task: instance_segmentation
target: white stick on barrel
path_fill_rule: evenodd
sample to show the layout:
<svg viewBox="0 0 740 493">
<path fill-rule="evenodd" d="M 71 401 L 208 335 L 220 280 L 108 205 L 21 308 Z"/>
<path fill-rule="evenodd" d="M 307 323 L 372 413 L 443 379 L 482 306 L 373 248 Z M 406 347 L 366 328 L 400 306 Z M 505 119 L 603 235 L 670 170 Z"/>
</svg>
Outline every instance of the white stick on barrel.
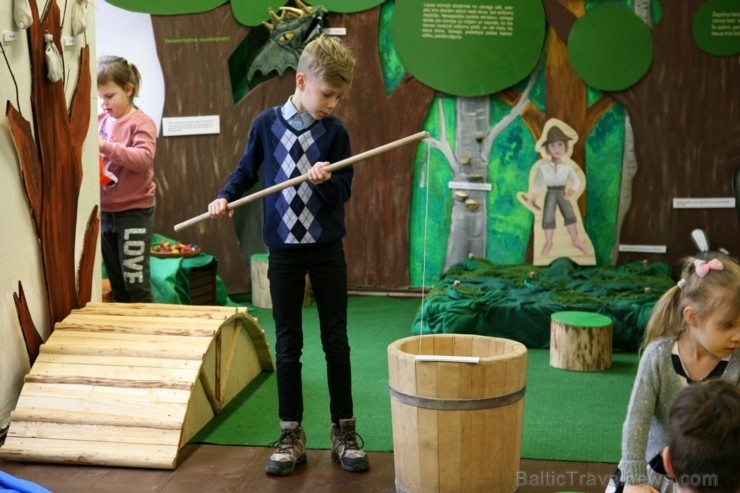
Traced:
<svg viewBox="0 0 740 493">
<path fill-rule="evenodd" d="M 331 172 L 377 155 L 394 149 L 423 139 L 429 137 L 429 132 L 423 131 L 406 137 L 372 149 L 329 165 L 325 169 Z M 308 175 L 304 174 L 272 186 L 247 196 L 241 198 L 227 204 L 227 210 L 230 210 L 273 193 L 295 185 L 299 184 L 308 180 Z M 179 231 L 211 217 L 209 211 L 175 225 L 174 230 Z"/>
<path fill-rule="evenodd" d="M 480 357 L 468 356 L 437 355 L 432 355 L 417 354 L 415 357 L 415 361 L 430 362 L 444 362 L 463 363 L 467 363 L 476 364 L 480 362 Z"/>
</svg>

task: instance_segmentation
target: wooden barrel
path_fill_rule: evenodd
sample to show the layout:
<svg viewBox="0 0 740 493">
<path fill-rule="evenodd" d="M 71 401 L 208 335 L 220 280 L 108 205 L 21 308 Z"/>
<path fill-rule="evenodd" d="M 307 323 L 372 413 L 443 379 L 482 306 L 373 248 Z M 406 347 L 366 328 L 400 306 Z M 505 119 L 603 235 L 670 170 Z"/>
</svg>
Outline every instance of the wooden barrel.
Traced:
<svg viewBox="0 0 740 493">
<path fill-rule="evenodd" d="M 391 400 L 396 488 L 397 493 L 476 493 L 509 493 L 516 490 L 520 458 L 526 370 L 527 349 L 523 344 L 506 339 L 464 334 L 441 334 L 409 337 L 397 341 L 388 346 L 389 388 Z"/>
<path fill-rule="evenodd" d="M 598 371 L 607 369 L 612 366 L 612 321 L 610 317 L 601 314 L 581 311 L 562 311 L 551 314 L 550 361 L 550 365 L 555 368 L 579 371 Z"/>
<path fill-rule="evenodd" d="M 252 290 L 252 304 L 258 308 L 263 308 L 272 309 L 272 304 L 270 292 L 270 283 L 267 275 L 268 263 L 268 254 L 264 253 L 257 253 L 250 256 L 250 274 Z M 312 301 L 312 293 L 309 275 L 306 275 L 303 305 L 304 308 L 310 305 Z"/>
</svg>

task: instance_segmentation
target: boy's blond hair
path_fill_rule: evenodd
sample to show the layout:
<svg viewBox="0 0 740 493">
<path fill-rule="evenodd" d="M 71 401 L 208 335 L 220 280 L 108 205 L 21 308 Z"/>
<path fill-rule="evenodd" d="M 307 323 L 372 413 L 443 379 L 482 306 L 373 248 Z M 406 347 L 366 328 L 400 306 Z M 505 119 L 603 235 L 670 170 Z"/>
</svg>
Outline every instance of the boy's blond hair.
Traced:
<svg viewBox="0 0 740 493">
<path fill-rule="evenodd" d="M 320 37 L 307 44 L 303 50 L 298 63 L 297 72 L 303 73 L 310 78 L 315 78 L 335 87 L 349 89 L 352 83 L 355 64 L 355 58 L 351 51 L 336 37 L 321 35 Z"/>
</svg>

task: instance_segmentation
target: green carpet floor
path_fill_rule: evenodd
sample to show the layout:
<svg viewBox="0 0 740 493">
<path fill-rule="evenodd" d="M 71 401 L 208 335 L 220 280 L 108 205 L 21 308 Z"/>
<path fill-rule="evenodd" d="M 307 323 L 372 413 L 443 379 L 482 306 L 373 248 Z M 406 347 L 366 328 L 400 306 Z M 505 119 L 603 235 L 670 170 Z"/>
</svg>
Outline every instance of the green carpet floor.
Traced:
<svg viewBox="0 0 740 493">
<path fill-rule="evenodd" d="M 548 349 L 528 350 L 527 383 L 521 457 L 531 459 L 573 461 L 618 462 L 622 426 L 637 364 L 636 354 L 614 353 L 612 369 L 600 372 L 573 372 L 550 368 Z M 411 335 L 410 328 L 420 304 L 420 299 L 401 299 L 369 296 L 349 298 L 349 335 L 352 352 L 354 402 L 359 432 L 368 451 L 391 451 L 393 447 L 387 363 L 387 346 L 394 341 Z M 279 433 L 275 373 L 263 372 L 191 441 L 227 445 L 264 446 L 276 439 Z M 330 448 L 328 402 L 324 361 L 318 336 L 318 319 L 315 304 L 304 310 L 305 345 L 303 359 L 303 380 L 305 407 L 303 426 L 307 432 L 307 447 L 315 449 Z M 266 332 L 270 346 L 274 349 L 274 325 L 270 310 L 254 309 L 252 313 Z"/>
</svg>

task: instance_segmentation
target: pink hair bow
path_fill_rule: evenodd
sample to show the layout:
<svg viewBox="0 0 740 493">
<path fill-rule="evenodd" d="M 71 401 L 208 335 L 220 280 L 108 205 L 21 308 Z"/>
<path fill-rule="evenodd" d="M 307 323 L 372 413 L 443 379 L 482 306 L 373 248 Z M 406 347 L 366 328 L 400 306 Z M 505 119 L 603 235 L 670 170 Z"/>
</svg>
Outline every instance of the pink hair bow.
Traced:
<svg viewBox="0 0 740 493">
<path fill-rule="evenodd" d="M 723 270 L 723 264 L 717 259 L 713 259 L 708 262 L 698 259 L 694 261 L 695 267 L 695 272 L 700 278 L 704 278 L 710 270 L 715 270 L 719 271 Z"/>
</svg>

